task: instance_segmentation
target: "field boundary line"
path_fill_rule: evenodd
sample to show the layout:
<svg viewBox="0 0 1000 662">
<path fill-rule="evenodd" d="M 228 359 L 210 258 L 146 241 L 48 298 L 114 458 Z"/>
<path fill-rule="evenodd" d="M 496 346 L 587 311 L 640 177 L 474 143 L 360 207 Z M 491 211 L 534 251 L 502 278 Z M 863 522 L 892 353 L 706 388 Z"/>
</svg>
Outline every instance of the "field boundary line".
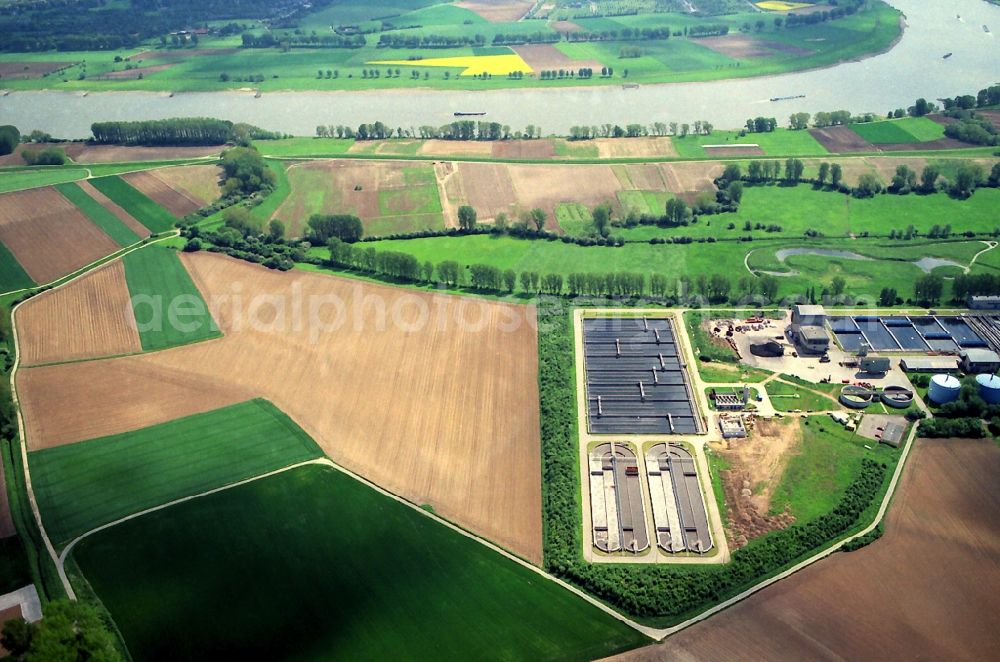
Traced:
<svg viewBox="0 0 1000 662">
<path fill-rule="evenodd" d="M 9 377 L 11 396 L 16 412 L 21 455 L 26 494 L 37 526 L 47 551 L 58 572 L 60 580 L 70 599 L 76 600 L 76 596 L 42 521 L 40 510 L 33 489 L 28 458 L 28 445 L 20 402 L 16 384 L 16 377 L 21 364 L 21 351 L 16 320 L 16 312 L 20 306 L 35 298 L 31 297 L 17 303 L 11 310 L 11 326 L 12 338 L 15 350 L 15 359 Z M 58 284 L 40 293 L 40 295 L 66 286 L 89 273 L 92 269 L 132 252 L 179 235 L 179 230 L 168 235 L 149 241 L 144 240 L 119 252 L 96 261 L 65 277 L 63 282 L 53 281 Z"/>
</svg>

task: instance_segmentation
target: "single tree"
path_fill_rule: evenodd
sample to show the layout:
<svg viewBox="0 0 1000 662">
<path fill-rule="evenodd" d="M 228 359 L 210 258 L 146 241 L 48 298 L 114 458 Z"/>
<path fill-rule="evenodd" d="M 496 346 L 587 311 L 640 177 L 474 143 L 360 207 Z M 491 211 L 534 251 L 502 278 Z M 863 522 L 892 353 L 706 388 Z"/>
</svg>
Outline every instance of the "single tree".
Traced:
<svg viewBox="0 0 1000 662">
<path fill-rule="evenodd" d="M 544 228 L 547 219 L 547 215 L 545 211 L 539 208 L 533 208 L 530 212 L 531 218 L 535 225 L 537 230 L 540 231 Z"/>
<path fill-rule="evenodd" d="M 467 230 L 475 227 L 477 220 L 477 213 L 475 209 L 468 205 L 459 206 L 458 213 L 458 217 L 459 227 Z"/>
</svg>

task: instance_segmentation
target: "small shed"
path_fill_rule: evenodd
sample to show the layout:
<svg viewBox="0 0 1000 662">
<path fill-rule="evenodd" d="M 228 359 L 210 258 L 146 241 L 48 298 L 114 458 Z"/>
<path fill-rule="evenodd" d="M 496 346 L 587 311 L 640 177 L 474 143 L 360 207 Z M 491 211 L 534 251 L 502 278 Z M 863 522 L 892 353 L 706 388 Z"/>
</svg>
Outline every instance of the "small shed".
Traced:
<svg viewBox="0 0 1000 662">
<path fill-rule="evenodd" d="M 996 373 L 1000 368 L 1000 356 L 992 350 L 976 348 L 972 348 L 963 350 L 959 353 L 959 365 L 963 372 L 968 374 L 989 373 Z"/>
</svg>

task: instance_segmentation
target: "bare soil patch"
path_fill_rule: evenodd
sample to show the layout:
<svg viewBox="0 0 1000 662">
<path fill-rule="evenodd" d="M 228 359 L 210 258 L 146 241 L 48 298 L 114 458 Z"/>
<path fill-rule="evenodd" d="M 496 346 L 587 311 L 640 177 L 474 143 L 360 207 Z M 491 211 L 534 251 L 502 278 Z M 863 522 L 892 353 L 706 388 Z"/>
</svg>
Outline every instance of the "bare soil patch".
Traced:
<svg viewBox="0 0 1000 662">
<path fill-rule="evenodd" d="M 533 3 L 527 0 L 466 0 L 456 3 L 456 6 L 472 11 L 489 21 L 495 23 L 515 22 L 524 16 L 531 7 Z"/>
<path fill-rule="evenodd" d="M 84 143 L 20 143 L 11 154 L 0 156 L 0 166 L 22 166 L 27 165 L 23 159 L 22 154 L 26 149 L 39 151 L 48 148 L 55 148 L 63 150 L 70 159 L 76 160 L 79 154 L 83 152 L 85 148 Z"/>
<path fill-rule="evenodd" d="M 657 156 L 674 157 L 678 155 L 670 137 L 642 137 L 640 138 L 599 138 L 591 141 L 598 149 L 599 157 L 604 158 L 655 157 Z"/>
<path fill-rule="evenodd" d="M 624 188 L 609 165 L 508 165 L 507 169 L 514 186 L 518 202 L 522 209 L 541 208 L 549 215 L 548 228 L 556 228 L 555 209 L 559 203 L 572 202 L 591 207 L 606 202 L 616 205 L 617 192 Z"/>
<path fill-rule="evenodd" d="M 739 147 L 735 146 L 707 146 L 703 148 L 707 156 L 720 157 L 745 156 L 754 155 L 764 155 L 765 153 L 760 147 L 754 146 Z"/>
<path fill-rule="evenodd" d="M 551 22 L 551 28 L 560 32 L 576 32 L 583 31 L 583 28 L 578 24 L 574 22 L 566 20 Z"/>
<path fill-rule="evenodd" d="M 514 47 L 514 51 L 523 58 L 531 68 L 536 71 L 558 69 L 576 69 L 584 67 L 594 68 L 599 71 L 603 65 L 599 62 L 594 60 L 576 60 L 572 59 L 551 44 L 527 44 Z"/>
<path fill-rule="evenodd" d="M 61 287 L 45 297 L 37 297 L 27 302 L 18 309 L 15 315 L 21 338 L 21 361 L 26 366 L 140 352 L 142 348 L 136 327 L 122 260 L 116 260 L 86 275 L 71 286 Z"/>
<path fill-rule="evenodd" d="M 895 162 L 891 165 L 887 164 L 875 165 L 886 160 L 881 157 L 870 159 L 862 157 L 834 159 L 804 159 L 803 161 L 807 169 L 807 176 L 814 176 L 823 161 L 840 164 L 842 171 L 842 178 L 845 185 L 853 186 L 857 184 L 861 174 L 875 174 L 882 182 L 888 182 L 895 172 Z"/>
<path fill-rule="evenodd" d="M 142 427 L 256 396 L 267 398 L 297 421 L 335 461 L 415 503 L 431 505 L 441 515 L 486 536 L 536 563 L 541 561 L 541 482 L 536 341 L 533 308 L 401 289 L 304 272 L 281 273 L 219 255 L 186 253 L 182 258 L 207 301 L 217 300 L 241 284 L 244 306 L 236 315 L 231 302 L 212 311 L 225 335 L 220 339 L 143 355 L 22 370 L 17 374 L 28 443 L 33 450 Z M 295 291 L 306 303 L 322 296 L 327 304 L 316 313 L 319 325 L 294 323 L 290 303 Z M 249 304 L 253 294 L 269 298 L 259 309 Z M 279 315 L 274 301 L 286 302 L 285 316 Z M 331 296 L 343 303 L 343 309 L 329 303 Z"/>
<path fill-rule="evenodd" d="M 968 148 L 974 146 L 952 138 L 943 138 L 934 141 L 907 143 L 882 144 L 877 146 L 877 151 L 887 151 L 891 152 L 900 151 L 946 150 Z"/>
<path fill-rule="evenodd" d="M 39 77 L 75 63 L 71 61 L 46 61 L 42 62 L 32 61 L 8 61 L 6 62 L 0 62 L 0 81 L 5 80 L 12 80 L 34 78 Z"/>
<path fill-rule="evenodd" d="M 555 157 L 555 144 L 553 140 L 545 139 L 535 139 L 531 140 L 519 140 L 499 141 L 493 142 L 493 156 L 497 158 L 522 159 L 547 159 Z"/>
<path fill-rule="evenodd" d="M 976 115 L 986 119 L 997 128 L 1000 129 L 1000 110 L 992 109 L 985 110 L 983 109 L 976 109 Z M 938 122 L 939 118 L 936 116 L 931 118 Z"/>
<path fill-rule="evenodd" d="M 171 213 L 178 217 L 182 217 L 195 211 L 204 205 L 193 196 L 182 190 L 173 188 L 153 171 L 142 171 L 125 174 L 122 178 Z"/>
<path fill-rule="evenodd" d="M 100 258 L 118 250 L 119 246 L 54 188 L 46 187 L 0 195 L 0 238 L 35 282 L 42 284 L 50 282 Z"/>
<path fill-rule="evenodd" d="M 743 35 L 728 35 L 699 38 L 693 41 L 723 55 L 737 59 L 764 57 L 772 56 L 773 52 L 760 41 L 751 37 Z"/>
<path fill-rule="evenodd" d="M 678 194 L 691 193 L 695 194 L 706 191 L 711 192 L 717 191 L 714 180 L 722 174 L 724 167 L 722 163 L 700 162 L 679 162 L 668 164 L 659 164 L 668 185 L 668 190 Z"/>
<path fill-rule="evenodd" d="M 1000 449 L 990 440 L 917 440 L 887 517 L 885 536 L 857 552 L 836 554 L 655 645 L 619 656 L 623 660 L 773 659 L 990 659 L 1000 643 L 995 617 L 1000 607 L 1000 493 L 994 488 L 1000 467 Z"/>
<path fill-rule="evenodd" d="M 663 174 L 658 166 L 654 164 L 644 164 L 640 165 L 628 165 L 624 167 L 629 180 L 634 188 L 639 190 L 662 191 L 666 189 L 666 183 L 663 178 Z"/>
<path fill-rule="evenodd" d="M 486 163 L 456 163 L 455 172 L 446 186 L 447 197 L 457 206 L 467 204 L 475 208 L 482 219 L 492 219 L 502 212 L 511 215 L 516 215 L 518 207 L 518 195 L 506 165 Z"/>
<path fill-rule="evenodd" d="M 876 151 L 874 146 L 849 128 L 845 126 L 808 129 L 809 133 L 826 149 L 833 153 L 872 152 Z"/>
<path fill-rule="evenodd" d="M 728 542 L 734 548 L 745 546 L 749 540 L 773 530 L 787 528 L 795 518 L 788 512 L 775 515 L 769 515 L 773 490 L 784 471 L 789 458 L 803 441 L 801 431 L 794 421 L 787 420 L 783 422 L 759 420 L 748 438 L 724 440 L 716 450 L 729 460 L 731 469 L 721 472 L 729 523 L 726 532 Z"/>
<path fill-rule="evenodd" d="M 884 183 L 888 184 L 894 175 L 898 166 L 905 165 L 915 172 L 919 178 L 921 172 L 928 162 L 926 158 L 908 157 L 867 157 L 862 162 L 869 167 L 869 171 L 873 170 L 878 178 Z M 852 177 L 848 180 L 849 165 L 851 161 L 858 161 L 857 158 L 842 164 L 845 175 L 845 181 L 849 181 L 850 185 L 855 185 L 857 181 L 857 176 Z"/>
<path fill-rule="evenodd" d="M 452 156 L 469 156 L 490 157 L 493 152 L 493 146 L 490 142 L 480 141 L 456 141 L 432 139 L 425 141 L 418 151 L 419 155 Z"/>
<path fill-rule="evenodd" d="M 97 189 L 87 180 L 80 180 L 75 183 L 91 197 L 113 214 L 141 238 L 149 237 L 151 233 L 148 229 L 121 207 L 115 203 Z"/>
<path fill-rule="evenodd" d="M 196 158 L 218 155 L 225 145 L 205 146 L 142 147 L 144 146 L 129 147 L 110 145 L 83 145 L 84 149 L 76 156 L 71 155 L 74 160 L 81 163 L 93 163 L 147 161 Z"/>
<path fill-rule="evenodd" d="M 207 205 L 219 198 L 221 194 L 221 188 L 220 179 L 223 172 L 219 165 L 197 165 L 177 166 L 157 169 L 149 173 L 186 197 L 198 203 L 199 207 Z"/>
</svg>

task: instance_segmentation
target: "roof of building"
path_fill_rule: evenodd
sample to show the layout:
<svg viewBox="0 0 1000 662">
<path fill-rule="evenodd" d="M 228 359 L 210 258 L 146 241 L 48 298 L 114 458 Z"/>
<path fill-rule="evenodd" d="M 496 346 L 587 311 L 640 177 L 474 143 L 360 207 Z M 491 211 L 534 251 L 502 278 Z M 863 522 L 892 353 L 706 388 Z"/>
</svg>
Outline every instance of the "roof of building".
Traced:
<svg viewBox="0 0 1000 662">
<path fill-rule="evenodd" d="M 829 341 L 829 337 L 826 332 L 822 327 L 810 325 L 803 325 L 798 328 L 798 331 L 803 340 L 808 341 L 824 340 Z"/>
<path fill-rule="evenodd" d="M 965 360 L 974 363 L 1000 363 L 1000 355 L 993 351 L 988 349 L 977 348 L 963 349 L 959 355 Z"/>
<path fill-rule="evenodd" d="M 794 307 L 794 311 L 800 316 L 814 317 L 819 316 L 825 316 L 826 314 L 825 308 L 821 305 L 802 304 L 798 304 Z"/>
<path fill-rule="evenodd" d="M 928 371 L 938 371 L 953 370 L 957 367 L 957 362 L 955 358 L 927 357 L 907 357 L 901 359 L 900 363 L 904 370 L 919 371 L 923 370 Z"/>
<path fill-rule="evenodd" d="M 1000 302 L 1000 296 L 994 295 L 973 295 L 969 297 L 969 301 L 980 302 Z"/>
</svg>

